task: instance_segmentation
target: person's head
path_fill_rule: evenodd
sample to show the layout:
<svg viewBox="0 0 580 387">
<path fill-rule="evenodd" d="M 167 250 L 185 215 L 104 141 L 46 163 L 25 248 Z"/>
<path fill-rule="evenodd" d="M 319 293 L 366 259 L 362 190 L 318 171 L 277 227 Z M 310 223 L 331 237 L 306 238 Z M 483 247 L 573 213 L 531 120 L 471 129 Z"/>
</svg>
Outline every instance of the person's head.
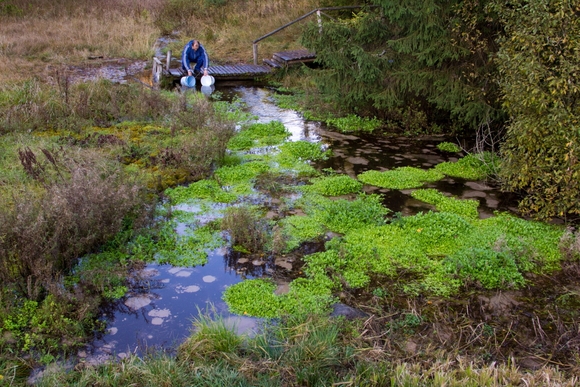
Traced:
<svg viewBox="0 0 580 387">
<path fill-rule="evenodd" d="M 199 41 L 197 40 L 193 40 L 192 43 L 192 47 L 194 51 L 198 51 L 197 50 L 199 47 Z"/>
</svg>

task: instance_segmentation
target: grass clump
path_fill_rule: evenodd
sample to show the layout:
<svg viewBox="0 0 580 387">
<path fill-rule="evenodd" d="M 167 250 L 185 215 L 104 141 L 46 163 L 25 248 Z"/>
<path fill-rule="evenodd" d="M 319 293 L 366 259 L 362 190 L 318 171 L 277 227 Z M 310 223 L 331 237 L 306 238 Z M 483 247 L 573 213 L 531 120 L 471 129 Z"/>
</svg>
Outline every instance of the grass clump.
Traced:
<svg viewBox="0 0 580 387">
<path fill-rule="evenodd" d="M 305 192 L 311 192 L 326 196 L 338 196 L 360 192 L 363 184 L 347 175 L 332 175 L 334 176 L 329 176 L 314 178 L 309 181 L 309 185 L 299 187 L 299 189 Z"/>
<path fill-rule="evenodd" d="M 228 232 L 230 238 L 230 242 L 234 249 L 245 252 L 260 252 L 266 250 L 266 244 L 270 241 L 271 227 L 270 222 L 265 220 L 259 208 L 245 206 L 233 207 L 227 208 L 221 223 L 221 229 Z"/>
<path fill-rule="evenodd" d="M 422 189 L 411 192 L 411 196 L 417 199 L 425 202 L 434 205 L 438 211 L 445 212 L 454 213 L 471 219 L 475 219 L 479 217 L 478 207 L 480 202 L 472 199 L 466 200 L 459 200 L 452 197 L 447 197 L 440 192 L 434 189 Z"/>
<path fill-rule="evenodd" d="M 373 185 L 384 188 L 395 189 L 399 190 L 404 189 L 417 188 L 428 182 L 433 182 L 442 179 L 444 176 L 442 172 L 433 169 L 425 170 L 413 167 L 400 167 L 389 171 L 381 172 L 374 170 L 367 171 L 360 174 L 356 177 L 363 183 Z"/>
<path fill-rule="evenodd" d="M 437 148 L 442 151 L 445 152 L 452 153 L 456 153 L 461 151 L 461 148 L 456 144 L 449 142 L 442 142 L 438 144 L 437 143 Z"/>
<path fill-rule="evenodd" d="M 446 175 L 471 180 L 481 180 L 493 175 L 497 168 L 499 161 L 498 157 L 488 152 L 485 152 L 481 154 L 471 154 L 464 157 L 455 162 L 444 162 L 439 164 L 434 167 L 435 170 Z"/>
</svg>

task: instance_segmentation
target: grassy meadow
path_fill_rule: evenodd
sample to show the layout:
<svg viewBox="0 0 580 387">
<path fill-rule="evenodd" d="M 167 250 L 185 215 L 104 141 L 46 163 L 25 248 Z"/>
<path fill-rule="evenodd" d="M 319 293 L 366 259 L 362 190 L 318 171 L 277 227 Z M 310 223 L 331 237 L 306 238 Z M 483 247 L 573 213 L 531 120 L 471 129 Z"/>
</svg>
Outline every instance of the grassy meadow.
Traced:
<svg viewBox="0 0 580 387">
<path fill-rule="evenodd" d="M 139 84 L 115 84 L 104 80 L 73 84 L 67 75 L 72 67 L 91 67 L 110 59 L 150 60 L 158 37 L 169 34 L 177 40 L 168 47 L 176 54 L 189 39 L 197 38 L 204 44 L 213 63 L 252 63 L 252 41 L 319 6 L 347 5 L 349 1 L 279 0 L 95 0 L 87 3 L 73 0 L 0 0 L 0 115 L 0 386 L 25 386 L 33 368 L 46 371 L 33 382 L 40 386 L 227 386 L 574 386 L 580 381 L 579 292 L 575 280 L 580 272 L 580 237 L 575 230 L 528 222 L 505 215 L 489 220 L 476 219 L 476 202 L 450 199 L 432 190 L 416 190 L 413 197 L 433 205 L 438 212 L 405 219 L 384 209 L 377 196 L 361 194 L 362 183 L 390 189 L 408 189 L 449 176 L 478 179 L 487 174 L 475 155 L 425 171 L 412 168 L 360 175 L 358 179 L 318 173 L 301 161 L 327 156 L 307 142 L 286 143 L 287 131 L 280 125 L 247 125 L 248 117 L 234 104 L 209 100 L 200 94 L 151 89 Z M 213 234 L 228 231 L 241 254 L 287 254 L 305 241 L 322 240 L 327 230 L 344 235 L 304 261 L 304 278 L 294 281 L 291 296 L 274 298 L 270 282 L 244 282 L 253 296 L 273 301 L 259 304 L 251 315 L 269 317 L 263 331 L 253 337 L 237 335 L 212 311 L 194 321 L 192 335 L 170 355 L 158 352 L 96 366 L 64 362 L 103 326 L 98 319 L 100 304 L 124 296 L 127 273 L 164 253 L 171 264 L 173 251 L 185 251 L 194 243 L 214 243 Z M 210 224 L 190 241 L 176 240 L 169 231 L 174 214 L 161 204 L 201 198 L 226 204 L 254 188 L 276 194 L 294 190 L 286 185 L 285 170 L 298 171 L 303 200 L 290 204 L 304 213 L 273 224 L 256 207 L 231 208 L 220 224 Z M 280 49 L 298 49 L 299 24 L 259 43 L 260 59 Z M 347 133 L 353 125 L 371 133 L 378 123 L 353 116 L 337 118 L 324 114 L 326 122 Z M 365 319 L 328 318 L 329 303 L 338 300 L 366 312 Z M 277 145 L 282 150 L 279 158 L 236 156 L 250 147 Z M 225 297 L 231 308 L 244 314 L 251 306 L 239 288 L 231 288 Z M 308 77 L 298 70 L 275 85 L 311 87 Z M 486 258 L 478 268 L 469 266 L 477 253 Z M 304 305 L 320 314 L 302 313 Z M 367 257 L 376 257 L 370 265 L 361 264 Z M 203 262 L 203 257 L 186 256 L 194 262 Z M 234 187 L 226 193 L 218 182 Z"/>
</svg>

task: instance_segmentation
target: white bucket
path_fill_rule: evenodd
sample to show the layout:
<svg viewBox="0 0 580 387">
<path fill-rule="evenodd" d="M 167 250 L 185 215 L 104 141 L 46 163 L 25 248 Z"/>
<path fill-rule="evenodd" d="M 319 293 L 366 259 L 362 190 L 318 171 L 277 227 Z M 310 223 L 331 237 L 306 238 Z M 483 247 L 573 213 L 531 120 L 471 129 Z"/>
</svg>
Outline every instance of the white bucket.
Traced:
<svg viewBox="0 0 580 387">
<path fill-rule="evenodd" d="M 212 76 L 210 75 L 205 76 L 205 75 L 201 77 L 201 84 L 204 86 L 210 86 L 214 84 L 215 80 L 216 79 Z"/>
<path fill-rule="evenodd" d="M 181 85 L 185 86 L 186 87 L 195 87 L 196 81 L 196 80 L 194 76 L 185 76 L 181 78 Z"/>
</svg>

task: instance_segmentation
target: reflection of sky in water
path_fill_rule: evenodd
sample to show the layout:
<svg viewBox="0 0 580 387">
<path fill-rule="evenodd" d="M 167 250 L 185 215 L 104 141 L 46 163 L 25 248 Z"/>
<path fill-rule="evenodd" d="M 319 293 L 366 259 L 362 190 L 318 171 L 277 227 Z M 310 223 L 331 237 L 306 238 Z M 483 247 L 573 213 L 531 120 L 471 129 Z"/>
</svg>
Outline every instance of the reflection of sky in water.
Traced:
<svg viewBox="0 0 580 387">
<path fill-rule="evenodd" d="M 274 104 L 271 99 L 271 93 L 267 90 L 260 88 L 244 88 L 235 89 L 241 99 L 247 104 L 250 113 L 258 116 L 258 122 L 263 123 L 267 123 L 271 121 L 281 121 L 291 133 L 290 141 L 297 141 L 301 140 L 315 142 L 321 140 L 317 133 L 318 124 L 314 122 L 308 122 L 303 119 L 302 115 L 295 111 L 287 109 L 282 109 Z"/>
</svg>

